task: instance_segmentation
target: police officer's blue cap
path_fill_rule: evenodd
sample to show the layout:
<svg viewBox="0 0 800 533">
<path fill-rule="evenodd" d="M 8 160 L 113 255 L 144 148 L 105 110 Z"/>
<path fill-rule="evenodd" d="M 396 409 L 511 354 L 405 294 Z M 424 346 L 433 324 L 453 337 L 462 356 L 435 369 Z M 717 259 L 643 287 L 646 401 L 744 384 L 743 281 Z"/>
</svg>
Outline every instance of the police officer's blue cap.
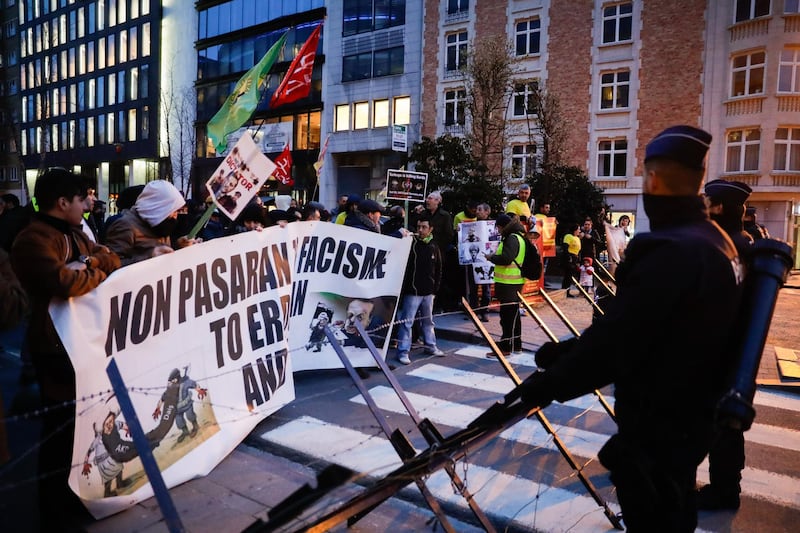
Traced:
<svg viewBox="0 0 800 533">
<path fill-rule="evenodd" d="M 753 190 L 747 184 L 736 181 L 729 181 L 722 179 L 715 179 L 707 183 L 704 188 L 705 194 L 711 198 L 712 202 L 717 203 L 733 205 L 743 205 L 747 200 Z"/>
<path fill-rule="evenodd" d="M 675 161 L 690 169 L 703 170 L 705 158 L 713 136 L 702 129 L 686 125 L 680 125 L 665 129 L 649 142 L 645 151 L 645 163 L 652 158 L 662 158 Z"/>
</svg>

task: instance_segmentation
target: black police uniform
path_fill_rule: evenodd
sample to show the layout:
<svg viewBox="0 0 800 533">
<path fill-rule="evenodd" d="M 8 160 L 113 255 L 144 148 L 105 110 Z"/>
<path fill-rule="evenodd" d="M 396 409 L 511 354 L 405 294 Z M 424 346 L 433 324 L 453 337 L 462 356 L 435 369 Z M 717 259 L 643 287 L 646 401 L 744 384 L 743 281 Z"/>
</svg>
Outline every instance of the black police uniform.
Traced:
<svg viewBox="0 0 800 533">
<path fill-rule="evenodd" d="M 542 405 L 553 399 L 567 401 L 614 382 L 618 431 L 599 453 L 600 462 L 609 469 L 622 509 L 624 522 L 629 531 L 693 531 L 697 521 L 694 497 L 696 470 L 709 447 L 715 403 L 723 390 L 723 381 L 731 364 L 723 350 L 732 329 L 741 294 L 740 286 L 741 274 L 737 253 L 729 237 L 707 218 L 701 198 L 660 196 L 646 199 L 652 232 L 635 236 L 626 251 L 626 258 L 617 270 L 618 292 L 608 305 L 606 314 L 596 320 L 566 354 L 561 354 L 546 371 L 533 374 L 522 387 L 523 402 Z"/>
</svg>

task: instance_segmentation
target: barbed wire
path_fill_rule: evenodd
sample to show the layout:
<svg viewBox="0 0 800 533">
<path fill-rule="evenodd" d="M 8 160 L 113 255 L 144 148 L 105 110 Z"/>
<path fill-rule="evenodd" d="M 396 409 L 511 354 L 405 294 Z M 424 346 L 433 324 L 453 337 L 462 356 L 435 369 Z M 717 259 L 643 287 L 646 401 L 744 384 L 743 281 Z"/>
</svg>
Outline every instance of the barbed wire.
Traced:
<svg viewBox="0 0 800 533">
<path fill-rule="evenodd" d="M 103 389 L 76 399 L 6 417 L 4 421 L 10 423 L 30 421 L 57 409 L 75 408 L 79 415 L 84 414 L 100 403 L 105 402 L 115 394 L 113 389 Z M 389 442 L 378 423 L 348 427 L 365 435 L 364 439 L 338 450 L 324 459 L 308 460 L 301 464 L 313 469 L 315 465 L 334 462 L 344 455 L 352 453 L 375 439 Z M 460 459 L 463 485 L 474 495 L 484 490 L 502 472 L 496 472 L 477 486 L 470 480 L 468 456 Z M 239 413 L 243 416 L 218 422 L 222 424 L 234 423 L 251 416 L 259 416 L 248 408 L 235 405 L 227 405 L 211 401 L 212 394 L 206 400 L 214 409 L 223 409 Z M 14 490 L 22 486 L 57 474 L 62 471 L 40 472 L 35 475 L 10 484 L 0 485 L 0 491 Z M 397 465 L 400 461 L 399 457 L 384 464 L 374 466 L 367 471 L 357 473 L 354 482 L 375 478 L 375 474 Z M 552 435 L 543 442 L 535 445 L 527 444 L 525 453 L 515 458 L 520 461 L 542 450 L 551 453 Z M 542 495 L 553 488 L 553 484 L 539 483 L 536 493 L 529 502 L 521 507 L 513 516 L 519 515 L 532 505 L 537 506 Z M 156 397 L 163 393 L 164 385 L 147 387 L 127 387 L 128 393 Z M 16 458 L 0 468 L 0 476 L 18 464 L 26 456 L 37 451 L 39 446 L 53 434 L 45 437 L 25 452 L 24 456 Z M 339 387 L 294 399 L 298 402 L 311 402 L 318 398 L 352 387 L 352 382 Z M 386 329 L 418 320 L 418 316 L 404 320 L 395 320 L 367 330 L 368 334 L 375 335 Z M 239 371 L 238 367 L 194 380 L 200 385 Z M 287 358 L 307 347 L 300 346 L 287 351 L 263 356 L 264 362 L 279 358 Z M 282 415 L 279 411 L 269 416 L 275 423 L 292 420 L 302 423 L 314 423 Z M 478 307 L 473 309 L 477 314 L 506 305 L 519 306 L 516 302 L 505 304 Z M 463 315 L 463 310 L 430 314 L 431 319 L 454 315 Z M 587 408 L 570 418 L 569 423 L 575 422 L 589 413 L 592 408 Z M 558 484 L 570 481 L 578 474 L 573 470 L 569 475 L 555 479 Z M 449 401 L 449 398 L 438 398 L 426 408 L 433 409 Z M 538 324 L 526 322 L 522 329 L 526 331 L 541 329 Z M 331 497 L 328 505 L 341 505 L 344 500 L 340 497 Z M 541 475 L 553 475 L 551 470 L 536 467 Z M 584 468 L 593 462 L 591 458 L 580 467 Z M 402 430 L 410 435 L 416 428 Z M 452 489 L 457 495 L 458 489 L 451 482 Z M 204 401 L 192 397 L 195 404 Z M 72 464 L 72 468 L 79 468 L 81 464 Z"/>
</svg>

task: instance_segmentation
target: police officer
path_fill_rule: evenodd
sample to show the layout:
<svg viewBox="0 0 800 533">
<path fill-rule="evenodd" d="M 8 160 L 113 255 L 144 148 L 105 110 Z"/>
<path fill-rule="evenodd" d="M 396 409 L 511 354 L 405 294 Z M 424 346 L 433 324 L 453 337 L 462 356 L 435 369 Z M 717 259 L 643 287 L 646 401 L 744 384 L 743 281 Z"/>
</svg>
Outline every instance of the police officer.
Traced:
<svg viewBox="0 0 800 533">
<path fill-rule="evenodd" d="M 744 230 L 743 221 L 745 210 L 745 203 L 753 190 L 747 184 L 736 181 L 729 181 L 722 179 L 718 179 L 708 182 L 705 186 L 705 202 L 710 218 L 718 224 L 730 236 L 741 257 L 753 242 L 752 236 Z"/>
<path fill-rule="evenodd" d="M 674 126 L 659 133 L 646 147 L 643 192 L 644 209 L 650 220 L 651 232 L 637 235 L 626 250 L 626 257 L 617 270 L 618 291 L 604 316 L 598 318 L 575 343 L 547 344 L 536 355 L 563 349 L 545 369 L 530 376 L 520 388 L 522 400 L 530 405 L 546 405 L 554 399 L 563 402 L 614 382 L 618 431 L 604 446 L 598 456 L 616 487 L 625 525 L 629 531 L 693 531 L 697 523 L 695 492 L 696 470 L 709 447 L 715 403 L 722 393 L 728 362 L 724 348 L 732 330 L 741 294 L 741 272 L 737 252 L 728 236 L 709 220 L 699 193 L 704 173 L 704 161 L 712 135 L 691 126 Z"/>
<path fill-rule="evenodd" d="M 740 504 L 740 489 L 741 473 L 745 465 L 745 455 L 744 436 L 743 431 L 727 427 L 718 428 L 709 451 L 709 471 L 710 483 L 700 488 L 696 493 L 697 508 L 705 510 L 739 509 Z M 746 203 L 752 191 L 748 185 L 741 182 L 718 179 L 707 183 L 705 187 L 705 201 L 710 216 L 731 238 L 744 264 L 753 241 L 752 236 L 744 230 L 743 219 Z"/>
</svg>

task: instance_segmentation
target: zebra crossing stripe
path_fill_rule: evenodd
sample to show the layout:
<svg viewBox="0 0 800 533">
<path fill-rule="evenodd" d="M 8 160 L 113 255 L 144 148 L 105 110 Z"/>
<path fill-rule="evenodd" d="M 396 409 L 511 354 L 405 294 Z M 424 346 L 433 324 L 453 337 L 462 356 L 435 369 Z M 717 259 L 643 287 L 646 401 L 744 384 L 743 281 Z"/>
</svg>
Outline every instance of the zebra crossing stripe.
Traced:
<svg viewBox="0 0 800 533">
<path fill-rule="evenodd" d="M 800 479 L 750 467 L 746 467 L 743 473 L 742 490 L 748 496 L 781 504 L 789 507 L 800 508 Z M 428 418 L 435 423 L 459 427 L 464 427 L 484 410 L 423 395 L 407 392 L 406 394 L 421 416 Z M 600 449 L 610 435 L 556 424 L 551 421 L 554 429 L 567 447 L 573 454 L 588 459 L 595 458 Z M 542 447 L 551 451 L 558 451 L 541 425 L 536 420 L 526 419 L 499 434 L 501 438 L 535 447 Z M 768 426 L 761 426 L 744 434 L 749 438 L 750 433 L 758 437 L 762 432 L 769 433 L 769 438 L 762 438 L 773 443 L 779 442 L 781 438 L 788 438 L 789 445 L 779 445 L 785 449 L 795 450 L 800 443 L 800 432 Z M 384 386 L 379 386 L 369 389 L 378 406 L 384 410 L 399 413 L 405 413 L 404 408 L 392 389 Z M 701 481 L 707 482 L 707 462 L 697 470 Z M 365 404 L 361 395 L 351 398 L 352 402 Z"/>
<path fill-rule="evenodd" d="M 602 510 L 591 497 L 558 488 L 470 463 L 458 463 L 458 469 L 469 486 L 477 503 L 490 514 L 503 516 L 512 522 L 504 524 L 504 530 L 513 529 L 514 523 L 535 531 L 615 531 L 610 525 Z M 440 500 L 466 508 L 466 503 L 462 497 L 454 491 L 446 473 L 439 471 L 430 477 L 427 484 L 432 493 Z M 609 507 L 616 513 L 620 512 L 618 505 L 609 502 Z"/>
<path fill-rule="evenodd" d="M 514 366 L 519 366 L 536 367 L 534 356 L 531 352 L 524 351 L 518 354 L 513 354 L 507 357 L 510 363 Z M 455 352 L 455 354 L 485 360 L 487 359 L 486 354 L 489 350 L 488 347 L 484 347 L 472 345 L 461 348 Z"/>
<path fill-rule="evenodd" d="M 481 408 L 473 407 L 414 393 L 405 393 L 422 418 L 427 418 L 436 424 L 446 425 L 461 428 L 465 427 L 485 410 Z M 585 458 L 593 458 L 607 439 L 608 435 L 555 424 L 551 423 L 554 429 L 567 447 L 572 453 Z M 541 447 L 558 452 L 557 448 L 541 424 L 534 419 L 526 419 L 509 428 L 500 434 L 500 438 L 535 447 Z M 369 390 L 379 408 L 396 413 L 406 413 L 404 407 L 391 387 L 377 386 Z M 364 399 L 359 395 L 349 400 L 361 404 L 365 404 Z"/>
<path fill-rule="evenodd" d="M 478 503 L 495 516 L 544 531 L 563 531 L 566 526 L 595 531 L 613 531 L 604 515 L 592 498 L 470 463 L 459 461 L 458 466 Z M 303 416 L 262 434 L 261 438 L 274 443 L 296 449 L 310 456 L 332 462 L 379 477 L 398 467 L 400 463 L 388 440 L 333 424 L 308 416 Z M 428 478 L 426 485 L 438 499 L 466 508 L 466 501 L 454 491 L 447 473 L 439 470 Z M 618 508 L 611 506 L 617 512 Z"/>
<path fill-rule="evenodd" d="M 490 375 L 478 372 L 465 371 L 435 364 L 426 364 L 407 373 L 414 377 L 450 384 L 472 390 L 481 390 L 502 395 L 508 392 L 512 387 L 512 382 L 508 377 Z M 777 447 L 793 451 L 800 452 L 800 432 L 786 428 L 755 423 L 749 431 L 745 433 L 745 437 L 748 442 Z M 577 409 L 604 412 L 603 408 L 592 395 L 585 395 L 563 404 Z M 762 400 L 777 403 L 772 393 L 762 393 L 761 397 L 756 395 L 756 401 Z"/>
<path fill-rule="evenodd" d="M 388 440 L 379 436 L 377 432 L 373 435 L 331 424 L 309 416 L 303 416 L 264 433 L 260 436 L 267 441 L 297 450 L 310 456 L 324 459 L 363 473 L 379 477 L 384 476 L 401 465 L 402 463 Z"/>
<path fill-rule="evenodd" d="M 508 376 L 497 376 L 479 372 L 467 371 L 431 363 L 409 371 L 407 375 L 429 380 L 445 383 L 462 387 L 472 390 L 480 390 L 497 393 L 499 397 L 504 395 L 513 388 L 513 383 Z M 568 406 L 583 410 L 590 410 L 605 413 L 604 409 L 593 395 L 586 395 L 564 403 Z"/>
</svg>

